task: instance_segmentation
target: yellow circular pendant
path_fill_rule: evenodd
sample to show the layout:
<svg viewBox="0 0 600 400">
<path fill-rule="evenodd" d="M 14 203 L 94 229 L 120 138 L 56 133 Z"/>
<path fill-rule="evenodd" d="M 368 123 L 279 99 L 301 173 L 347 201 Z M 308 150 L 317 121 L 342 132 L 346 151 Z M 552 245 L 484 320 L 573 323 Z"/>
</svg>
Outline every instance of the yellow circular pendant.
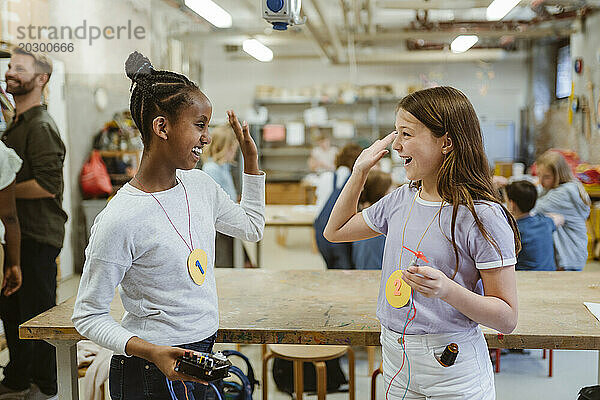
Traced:
<svg viewBox="0 0 600 400">
<path fill-rule="evenodd" d="M 385 291 L 387 300 L 390 305 L 395 308 L 401 308 L 407 304 L 411 294 L 411 288 L 402 278 L 402 274 L 401 270 L 395 270 L 391 275 L 387 281 Z"/>
<path fill-rule="evenodd" d="M 202 285 L 204 282 L 206 276 L 208 264 L 207 263 L 208 258 L 206 252 L 200 249 L 194 249 L 190 254 L 188 258 L 188 269 L 190 276 L 194 282 L 198 285 Z"/>
</svg>

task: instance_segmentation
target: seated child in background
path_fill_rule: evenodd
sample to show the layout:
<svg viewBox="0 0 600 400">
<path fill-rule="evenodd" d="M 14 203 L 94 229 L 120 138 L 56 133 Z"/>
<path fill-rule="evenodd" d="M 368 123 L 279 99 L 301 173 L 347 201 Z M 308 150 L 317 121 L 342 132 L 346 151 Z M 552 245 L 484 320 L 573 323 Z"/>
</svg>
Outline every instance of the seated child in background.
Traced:
<svg viewBox="0 0 600 400">
<path fill-rule="evenodd" d="M 352 243 L 352 259 L 356 269 L 381 269 L 385 242 L 385 235 L 380 235 L 372 238 L 358 241 Z M 389 191 L 392 185 L 391 174 L 378 170 L 371 170 L 368 176 L 363 190 L 360 196 L 358 210 L 359 212 L 373 204 L 386 195 Z"/>
<path fill-rule="evenodd" d="M 562 155 L 555 151 L 547 151 L 536 160 L 537 173 L 544 191 L 536 203 L 534 213 L 557 213 L 564 216 L 564 225 L 557 228 L 553 236 L 556 253 L 557 269 L 579 271 L 583 269 L 586 263 L 588 255 L 587 247 L 588 243 L 586 221 L 589 216 L 591 203 L 589 196 L 579 181 L 573 175 L 571 169 Z"/>
<path fill-rule="evenodd" d="M 534 208 L 537 198 L 537 191 L 535 186 L 531 182 L 524 180 L 509 183 L 505 188 L 508 201 L 507 208 L 516 219 L 521 238 L 522 248 L 518 255 L 517 259 L 516 270 L 525 270 L 552 271 L 556 269 L 554 254 L 553 232 L 557 230 L 553 219 L 543 214 L 533 214 L 529 212 Z"/>
</svg>

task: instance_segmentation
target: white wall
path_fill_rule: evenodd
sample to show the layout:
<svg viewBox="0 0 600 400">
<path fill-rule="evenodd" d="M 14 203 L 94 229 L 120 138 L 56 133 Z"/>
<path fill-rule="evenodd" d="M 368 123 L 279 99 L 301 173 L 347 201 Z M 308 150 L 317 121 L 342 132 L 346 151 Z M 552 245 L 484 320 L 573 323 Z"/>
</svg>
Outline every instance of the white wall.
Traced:
<svg viewBox="0 0 600 400">
<path fill-rule="evenodd" d="M 593 98 L 591 102 L 594 110 L 597 110 L 597 106 L 600 96 L 600 43 L 598 39 L 600 36 L 600 12 L 585 19 L 581 33 L 576 34 L 571 36 L 571 57 L 573 61 L 580 56 L 583 60 L 584 71 L 580 74 L 572 73 L 574 85 L 574 94 L 580 98 L 585 98 L 590 101 L 588 85 L 591 84 L 594 88 Z M 600 163 L 600 129 L 597 122 L 598 121 L 592 121 L 591 139 L 587 140 L 583 134 L 576 142 L 578 145 L 573 148 L 578 151 L 582 159 L 595 163 Z M 588 122 L 575 116 L 575 135 L 585 131 L 585 127 L 581 127 Z M 582 116 L 580 112 L 578 116 Z"/>
<path fill-rule="evenodd" d="M 536 153 L 539 154 L 552 147 L 574 150 L 578 153 L 581 160 L 590 163 L 600 163 L 600 130 L 597 125 L 597 121 L 591 121 L 591 138 L 586 137 L 588 123 L 586 116 L 581 109 L 574 113 L 571 123 L 568 119 L 570 103 L 568 99 L 553 102 L 544 118 L 536 128 Z M 570 41 L 572 77 L 574 84 L 574 95 L 581 100 L 585 99 L 590 104 L 590 98 L 588 84 L 592 84 L 594 88 L 592 107 L 596 109 L 600 94 L 600 44 L 597 39 L 600 35 L 600 12 L 585 19 L 581 24 L 576 20 L 574 26 L 581 31 L 572 35 Z M 576 58 L 583 58 L 584 71 L 580 74 L 576 74 L 573 65 Z M 556 60 L 546 57 L 548 63 L 555 67 Z M 553 91 L 553 81 L 550 87 Z"/>
</svg>

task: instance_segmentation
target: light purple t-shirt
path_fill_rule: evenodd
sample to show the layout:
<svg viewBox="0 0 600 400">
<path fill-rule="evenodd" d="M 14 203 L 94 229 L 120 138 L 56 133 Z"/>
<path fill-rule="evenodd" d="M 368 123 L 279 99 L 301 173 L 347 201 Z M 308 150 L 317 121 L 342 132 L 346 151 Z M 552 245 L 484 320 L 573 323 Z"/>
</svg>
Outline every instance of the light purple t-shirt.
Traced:
<svg viewBox="0 0 600 400">
<path fill-rule="evenodd" d="M 487 232 L 496 242 L 500 250 L 501 256 L 496 250 L 484 237 L 475 223 L 473 216 L 466 206 L 459 206 L 456 221 L 455 238 L 459 254 L 459 266 L 455 281 L 469 290 L 481 294 L 480 276 L 479 269 L 486 269 L 516 265 L 514 234 L 500 205 L 490 202 L 476 202 L 475 207 L 476 212 Z M 362 212 L 364 220 L 371 229 L 386 235 L 381 282 L 378 300 L 377 317 L 385 327 L 401 334 L 407 317 L 408 305 L 397 309 L 387 303 L 385 293 L 386 283 L 391 274 L 401 265 L 401 269 L 406 269 L 415 256 L 405 249 L 400 260 L 402 233 L 412 203 L 417 193 L 417 189 L 403 185 Z M 445 205 L 427 231 L 418 249 L 418 243 L 430 223 L 440 208 L 441 203 L 426 201 L 417 196 L 406 228 L 404 246 L 416 251 L 422 251 L 429 263 L 419 260 L 417 265 L 426 265 L 439 269 L 451 278 L 455 268 L 455 255 L 451 240 L 452 205 Z M 416 310 L 416 316 L 406 329 L 406 334 L 421 334 L 454 333 L 474 329 L 477 324 L 444 301 L 437 298 L 428 298 L 413 290 L 413 299 Z"/>
</svg>

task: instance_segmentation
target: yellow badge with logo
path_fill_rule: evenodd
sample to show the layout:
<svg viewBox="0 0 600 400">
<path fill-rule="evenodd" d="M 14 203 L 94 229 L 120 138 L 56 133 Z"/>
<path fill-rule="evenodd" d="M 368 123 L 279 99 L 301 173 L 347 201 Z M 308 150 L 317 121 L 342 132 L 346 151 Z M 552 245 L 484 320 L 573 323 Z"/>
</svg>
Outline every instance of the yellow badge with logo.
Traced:
<svg viewBox="0 0 600 400">
<path fill-rule="evenodd" d="M 386 285 L 385 291 L 387 300 L 390 305 L 395 308 L 401 308 L 407 304 L 411 295 L 411 288 L 402 278 L 402 270 L 395 270 L 388 279 Z"/>
<path fill-rule="evenodd" d="M 188 258 L 188 271 L 193 281 L 198 285 L 202 285 L 205 279 L 208 267 L 207 263 L 208 259 L 206 252 L 200 249 L 194 249 L 190 254 Z"/>
</svg>

